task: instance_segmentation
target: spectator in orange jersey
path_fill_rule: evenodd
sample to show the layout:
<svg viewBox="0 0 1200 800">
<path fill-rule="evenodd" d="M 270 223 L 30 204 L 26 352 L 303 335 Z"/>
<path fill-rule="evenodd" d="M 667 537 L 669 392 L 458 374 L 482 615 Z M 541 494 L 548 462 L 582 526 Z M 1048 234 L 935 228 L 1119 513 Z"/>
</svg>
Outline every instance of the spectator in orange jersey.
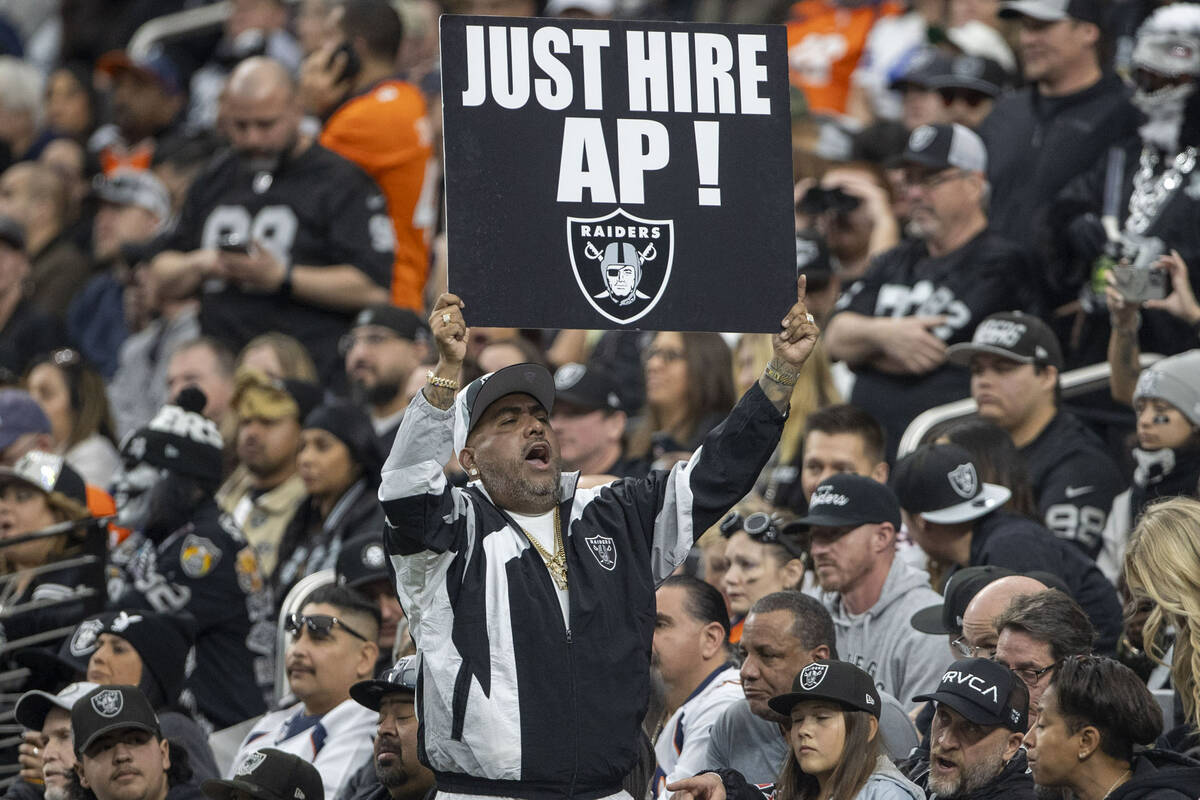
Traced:
<svg viewBox="0 0 1200 800">
<path fill-rule="evenodd" d="M 386 198 L 396 237 L 391 299 L 393 304 L 423 312 L 422 292 L 428 273 L 428 231 L 436 220 L 436 204 L 428 192 L 436 181 L 426 177 L 433 162 L 425 101 L 417 87 L 395 77 L 395 66 L 404 28 L 397 13 L 386 0 L 349 0 L 337 11 L 336 38 L 313 53 L 303 65 L 301 80 L 302 92 L 307 109 L 325 120 L 319 143 L 360 166 L 377 182 Z"/>
</svg>

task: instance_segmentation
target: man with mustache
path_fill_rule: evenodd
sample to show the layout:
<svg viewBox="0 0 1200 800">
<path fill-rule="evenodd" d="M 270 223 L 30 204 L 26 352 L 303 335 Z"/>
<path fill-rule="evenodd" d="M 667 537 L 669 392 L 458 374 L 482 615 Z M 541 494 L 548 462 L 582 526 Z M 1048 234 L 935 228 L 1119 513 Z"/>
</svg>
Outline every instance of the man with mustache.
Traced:
<svg viewBox="0 0 1200 800">
<path fill-rule="evenodd" d="M 335 798 L 372 750 L 371 740 L 377 717 L 351 699 L 350 687 L 373 674 L 379 651 L 377 643 L 380 620 L 378 608 L 353 590 L 333 585 L 319 588 L 307 597 L 299 613 L 290 614 L 285 624 L 290 639 L 284 653 L 288 687 L 299 703 L 267 714 L 257 721 L 247 734 L 233 760 L 234 774 L 256 759 L 263 748 L 274 748 L 297 755 L 314 765 L 321 774 L 326 798 Z"/>
<path fill-rule="evenodd" d="M 562 473 L 558 439 L 550 421 L 556 391 L 549 370 L 533 364 L 516 364 L 475 379 L 456 396 L 469 338 L 460 297 L 441 294 L 429 319 L 440 357 L 425 386 L 408 407 L 383 471 L 379 494 L 386 514 L 385 541 L 396 575 L 396 588 L 421 655 L 421 753 L 437 777 L 438 793 L 508 797 L 560 796 L 629 798 L 621 783 L 635 766 L 649 696 L 655 589 L 686 559 L 697 533 L 709 528 L 748 492 L 778 442 L 794 383 L 819 334 L 804 304 L 805 277 L 799 277 L 796 303 L 788 310 L 773 341 L 774 355 L 761 378 L 688 460 L 640 479 L 626 479 L 594 488 L 579 488 L 578 473 Z M 468 476 L 466 488 L 449 487 L 442 468 L 455 455 Z"/>
<path fill-rule="evenodd" d="M 16 798 L 43 797 L 47 800 L 69 800 L 71 777 L 76 761 L 73 745 L 70 712 L 75 702 L 96 687 L 94 683 L 79 682 L 70 684 L 54 695 L 38 690 L 27 692 L 20 697 L 14 709 L 14 719 L 27 730 L 19 750 L 19 761 L 22 767 L 21 780 L 6 796 Z M 39 779 L 44 788 L 39 792 L 36 786 Z"/>
<path fill-rule="evenodd" d="M 928 761 L 916 760 L 908 776 L 937 800 L 983 800 L 993 798 L 1008 800 L 1033 800 L 1035 795 L 1032 777 L 1028 774 L 1026 757 L 1021 745 L 1026 730 L 1029 694 L 1024 683 L 1008 668 L 986 659 L 963 659 L 953 663 L 944 674 L 935 692 L 914 697 L 913 701 L 932 701 L 936 707 L 931 729 Z"/>
<path fill-rule="evenodd" d="M 360 769 L 342 796 L 343 800 L 422 800 L 434 790 L 434 774 L 418 760 L 417 733 L 418 727 L 415 706 L 418 666 L 416 655 L 401 658 L 378 678 L 359 682 L 350 688 L 351 697 L 361 705 L 379 714 L 372 759 Z"/>
<path fill-rule="evenodd" d="M 411 373 L 423 363 L 428 353 L 428 326 L 412 310 L 386 305 L 371 306 L 358 314 L 353 326 L 340 342 L 340 350 L 344 357 L 346 373 L 355 401 L 367 411 L 377 434 L 382 453 L 390 450 L 406 406 L 404 391 Z"/>
</svg>

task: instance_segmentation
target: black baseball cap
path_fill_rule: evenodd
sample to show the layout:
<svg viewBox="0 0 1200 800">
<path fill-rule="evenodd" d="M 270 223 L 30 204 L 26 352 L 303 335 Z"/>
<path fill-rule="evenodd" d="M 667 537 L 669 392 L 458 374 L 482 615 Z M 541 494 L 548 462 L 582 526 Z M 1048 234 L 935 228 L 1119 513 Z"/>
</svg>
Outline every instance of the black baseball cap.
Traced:
<svg viewBox="0 0 1200 800">
<path fill-rule="evenodd" d="M 801 701 L 817 699 L 833 701 L 854 710 L 865 711 L 878 718 L 881 710 L 880 696 L 870 675 L 856 666 L 842 661 L 822 659 L 807 665 L 795 677 L 791 692 L 771 698 L 768 702 L 770 708 L 781 715 L 789 716 L 793 707 Z"/>
<path fill-rule="evenodd" d="M 21 695 L 14 707 L 14 719 L 25 728 L 39 732 L 43 727 L 47 716 L 54 707 L 70 712 L 76 702 L 98 686 L 94 683 L 81 681 L 71 683 L 55 694 L 40 690 L 28 691 Z"/>
<path fill-rule="evenodd" d="M 954 58 L 947 73 L 932 77 L 929 82 L 931 88 L 939 89 L 946 88 L 957 88 L 973 90 L 994 98 L 1000 95 L 1009 82 L 1009 75 L 1002 65 L 993 59 L 982 56 L 965 54 Z"/>
<path fill-rule="evenodd" d="M 546 367 L 533 363 L 523 363 L 509 366 L 477 378 L 457 395 L 454 408 L 455 431 L 454 436 L 455 451 L 459 453 L 465 445 L 467 437 L 493 402 L 509 394 L 522 393 L 532 396 L 548 413 L 552 411 L 555 398 L 554 378 Z"/>
<path fill-rule="evenodd" d="M 162 738 L 158 719 L 148 699 L 138 687 L 126 685 L 102 685 L 77 700 L 71 709 L 71 722 L 76 756 L 84 754 L 99 737 L 116 730 L 133 729 L 142 730 Z"/>
<path fill-rule="evenodd" d="M 296 755 L 272 748 L 266 748 L 251 753 L 238 764 L 231 779 L 209 779 L 202 782 L 200 787 L 204 795 L 215 800 L 229 800 L 236 789 L 258 800 L 324 800 L 324 789 L 321 776 L 314 765 Z"/>
<path fill-rule="evenodd" d="M 987 150 L 982 140 L 977 134 L 961 124 L 922 125 L 915 128 L 909 137 L 905 150 L 893 165 L 900 167 L 911 165 L 940 170 L 954 167 L 965 171 L 984 172 L 987 168 Z"/>
<path fill-rule="evenodd" d="M 385 327 L 396 333 L 399 337 L 413 341 L 425 340 L 429 334 L 428 324 L 421 317 L 411 310 L 386 304 L 376 304 L 363 309 L 356 317 L 352 327 L 375 326 Z"/>
<path fill-rule="evenodd" d="M 87 503 L 86 484 L 80 475 L 58 454 L 35 450 L 25 454 L 11 467 L 0 467 L 0 485 L 16 482 L 27 484 L 47 494 L 58 493 L 86 507 Z"/>
<path fill-rule="evenodd" d="M 998 14 L 1002 18 L 1030 17 L 1037 20 L 1053 22 L 1069 18 L 1100 25 L 1103 13 L 1100 0 L 1009 0 L 1001 3 Z"/>
<path fill-rule="evenodd" d="M 933 81 L 940 76 L 950 72 L 954 58 L 949 53 L 934 47 L 926 47 L 912 53 L 912 54 L 891 80 L 888 88 L 893 91 L 901 90 L 909 86 L 924 89 L 934 88 Z"/>
<path fill-rule="evenodd" d="M 380 533 L 369 532 L 351 539 L 344 544 L 337 558 L 335 570 L 338 584 L 351 588 L 355 588 L 382 580 L 391 581 L 391 575 L 387 562 L 387 556 Z"/>
<path fill-rule="evenodd" d="M 898 530 L 901 524 L 900 505 L 894 493 L 887 486 L 867 477 L 846 473 L 832 475 L 817 486 L 810 501 L 808 514 L 795 522 L 820 527 L 857 527 L 861 525 L 889 522 Z"/>
<path fill-rule="evenodd" d="M 915 702 L 931 701 L 948 706 L 975 724 L 1001 726 L 1022 733 L 1028 728 L 1027 707 L 1016 708 L 1009 704 L 1009 697 L 1019 677 L 1008 668 L 989 659 L 973 658 L 954 661 L 943 675 L 936 691 L 911 698 Z"/>
<path fill-rule="evenodd" d="M 3 242 L 13 249 L 18 251 L 24 253 L 25 249 L 25 231 L 23 225 L 17 220 L 11 217 L 4 215 L 0 215 L 0 242 Z"/>
<path fill-rule="evenodd" d="M 1016 574 L 1012 571 L 996 565 L 984 565 L 963 568 L 955 571 L 947 579 L 943 592 L 943 603 L 927 607 L 915 613 L 909 622 L 913 628 L 923 633 L 937 635 L 961 633 L 964 613 L 971 600 L 987 585 L 1000 578 Z"/>
<path fill-rule="evenodd" d="M 952 345 L 947 351 L 948 360 L 953 363 L 969 367 L 971 358 L 978 353 L 988 353 L 1025 364 L 1050 365 L 1062 370 L 1064 361 L 1060 345 L 1052 330 L 1039 318 L 1018 311 L 994 313 L 983 320 L 975 329 L 971 342 Z"/>
<path fill-rule="evenodd" d="M 938 524 L 957 524 L 980 518 L 999 508 L 1012 496 L 1009 488 L 980 481 L 977 468 L 969 452 L 956 444 L 927 444 L 900 460 L 893 471 L 891 486 L 899 499 L 901 507 L 913 514 L 921 514 L 925 520 Z"/>
<path fill-rule="evenodd" d="M 396 664 L 377 678 L 359 681 L 352 685 L 349 690 L 351 698 L 361 705 L 373 711 L 379 711 L 384 697 L 397 692 L 415 693 L 419 669 L 418 657 L 413 655 L 400 658 Z"/>
<path fill-rule="evenodd" d="M 620 385 L 614 377 L 604 370 L 588 367 L 579 363 L 568 363 L 559 368 L 554 374 L 553 378 L 557 401 L 588 410 L 624 411 L 624 407 L 619 394 Z"/>
</svg>

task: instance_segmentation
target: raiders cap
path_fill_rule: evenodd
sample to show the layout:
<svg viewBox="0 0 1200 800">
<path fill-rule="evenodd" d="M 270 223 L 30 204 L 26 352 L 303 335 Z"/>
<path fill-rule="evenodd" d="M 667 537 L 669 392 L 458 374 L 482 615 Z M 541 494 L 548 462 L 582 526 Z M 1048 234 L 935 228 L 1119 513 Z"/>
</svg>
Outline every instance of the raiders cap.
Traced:
<svg viewBox="0 0 1200 800">
<path fill-rule="evenodd" d="M 401 338 L 413 341 L 425 340 L 429 334 L 428 324 L 411 309 L 397 307 L 386 304 L 378 304 L 363 309 L 354 320 L 353 327 L 376 326 L 387 328 L 393 331 Z"/>
<path fill-rule="evenodd" d="M 915 702 L 931 701 L 948 706 L 974 724 L 1002 726 L 1012 731 L 1025 732 L 1028 726 L 1027 708 L 1016 708 L 1009 704 L 1009 697 L 1015 684 L 1020 678 L 1007 667 L 987 659 L 975 658 L 955 661 L 943 675 L 936 691 L 911 698 Z"/>
<path fill-rule="evenodd" d="M 76 701 L 72 708 L 71 721 L 76 755 L 85 754 L 94 742 L 103 735 L 116 730 L 139 729 L 161 737 L 158 719 L 148 699 L 137 687 L 125 685 L 102 685 L 94 689 Z"/>
<path fill-rule="evenodd" d="M 231 779 L 210 779 L 203 781 L 200 787 L 205 796 L 214 800 L 230 800 L 235 791 L 241 791 L 257 800 L 324 800 L 324 789 L 322 779 L 315 766 L 296 755 L 272 748 L 267 748 L 250 753 L 238 764 Z"/>
<path fill-rule="evenodd" d="M 878 718 L 881 711 L 881 701 L 873 679 L 864 671 L 846 662 L 822 659 L 807 665 L 795 677 L 791 692 L 771 698 L 768 702 L 769 707 L 778 714 L 789 716 L 793 707 L 799 702 L 816 699 L 833 701 L 854 710 L 865 711 Z"/>
<path fill-rule="evenodd" d="M 86 485 L 81 476 L 65 462 L 61 455 L 35 450 L 25 454 L 11 467 L 0 467 L 0 485 L 16 482 L 27 484 L 47 494 L 58 493 L 86 507 L 87 503 Z"/>
<path fill-rule="evenodd" d="M 913 628 L 923 633 L 935 635 L 956 634 L 961 632 L 964 613 L 971 600 L 987 585 L 1000 578 L 1015 574 L 1010 570 L 994 565 L 959 568 L 948 577 L 943 592 L 943 603 L 927 607 L 915 613 L 909 622 Z"/>
<path fill-rule="evenodd" d="M 391 577 L 387 561 L 387 556 L 381 536 L 376 532 L 369 532 L 351 539 L 344 544 L 338 556 L 335 570 L 338 584 L 351 588 L 355 588 L 381 580 L 390 581 Z"/>
<path fill-rule="evenodd" d="M 907 145 L 897 162 L 898 166 L 913 165 L 940 170 L 954 168 L 969 171 L 984 172 L 987 168 L 987 151 L 982 139 L 975 133 L 961 124 L 922 125 L 916 128 L 909 137 Z"/>
<path fill-rule="evenodd" d="M 616 411 L 625 410 L 619 395 L 619 385 L 615 378 L 605 371 L 588 367 L 579 363 L 568 363 L 559 368 L 554 375 L 554 384 L 557 401 L 591 411 L 599 410 Z"/>
<path fill-rule="evenodd" d="M 940 89 L 964 89 L 976 91 L 993 98 L 998 97 L 1010 81 L 1008 74 L 1002 65 L 993 59 L 977 55 L 961 55 L 954 58 L 947 73 L 932 77 L 929 83 L 931 88 Z"/>
<path fill-rule="evenodd" d="M 887 486 L 867 477 L 851 474 L 836 474 L 822 481 L 815 490 L 810 501 L 808 514 L 795 522 L 820 527 L 857 527 L 861 525 L 889 522 L 898 530 L 901 524 L 900 506 L 895 495 Z"/>
<path fill-rule="evenodd" d="M 1017 311 L 992 314 L 984 319 L 975 329 L 971 342 L 952 345 L 947 351 L 949 362 L 968 367 L 972 356 L 981 353 L 988 353 L 1025 364 L 1050 365 L 1062 370 L 1064 361 L 1060 345 L 1052 330 L 1040 318 Z"/>
<path fill-rule="evenodd" d="M 970 521 L 986 515 L 1002 506 L 1011 497 L 1011 490 L 1002 486 L 982 482 L 971 456 L 963 447 L 953 444 L 924 445 L 901 460 L 894 468 L 891 485 L 899 500 L 901 507 L 910 513 L 919 514 L 928 521 L 939 524 L 955 524 Z"/>
<path fill-rule="evenodd" d="M 399 659 L 394 666 L 385 672 L 378 678 L 359 681 L 352 685 L 349 691 L 351 698 L 361 705 L 373 711 L 379 711 L 384 696 L 398 692 L 415 693 L 419 669 L 418 656 L 410 655 Z"/>
<path fill-rule="evenodd" d="M 1070 18 L 1099 25 L 1102 18 L 1102 8 L 1099 0 L 1009 0 L 1001 2 L 998 14 L 1001 18 L 1029 17 L 1036 20 L 1051 22 Z"/>
<path fill-rule="evenodd" d="M 453 406 L 454 422 L 454 448 L 457 453 L 465 446 L 467 437 L 493 402 L 509 394 L 520 393 L 531 395 L 548 412 L 552 411 L 555 398 L 555 384 L 549 370 L 540 364 L 523 363 L 509 366 L 477 378 L 457 395 Z"/>
<path fill-rule="evenodd" d="M 70 712 L 75 702 L 97 687 L 95 683 L 81 681 L 70 684 L 56 694 L 38 690 L 30 691 L 21 695 L 14 708 L 14 717 L 19 724 L 30 730 L 39 731 L 43 728 L 46 717 L 54 707 Z"/>
</svg>

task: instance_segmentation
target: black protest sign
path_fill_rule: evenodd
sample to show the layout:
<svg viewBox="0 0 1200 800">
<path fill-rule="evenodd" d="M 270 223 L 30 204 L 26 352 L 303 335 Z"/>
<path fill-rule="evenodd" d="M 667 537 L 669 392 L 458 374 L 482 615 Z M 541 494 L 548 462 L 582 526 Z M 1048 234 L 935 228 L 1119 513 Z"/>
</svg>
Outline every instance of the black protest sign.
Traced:
<svg viewBox="0 0 1200 800">
<path fill-rule="evenodd" d="M 444 16 L 441 22 L 442 75 L 450 290 L 465 299 L 471 324 L 513 327 L 744 331 L 774 331 L 794 299 L 796 253 L 792 199 L 789 96 L 784 27 Z"/>
</svg>

